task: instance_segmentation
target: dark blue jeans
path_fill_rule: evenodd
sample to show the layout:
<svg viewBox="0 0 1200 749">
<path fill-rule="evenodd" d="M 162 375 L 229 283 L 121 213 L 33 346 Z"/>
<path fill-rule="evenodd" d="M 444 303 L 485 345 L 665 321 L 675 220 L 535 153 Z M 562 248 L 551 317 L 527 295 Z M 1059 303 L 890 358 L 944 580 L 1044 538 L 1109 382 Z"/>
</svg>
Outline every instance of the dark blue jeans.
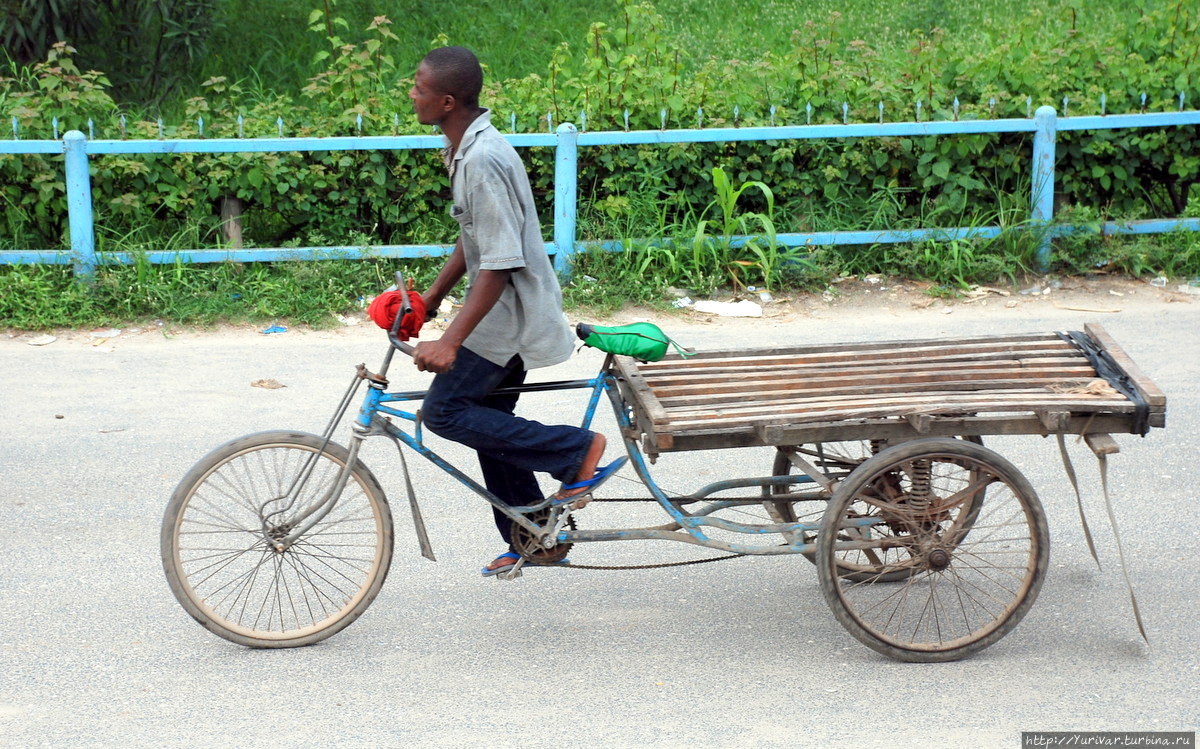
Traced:
<svg viewBox="0 0 1200 749">
<path fill-rule="evenodd" d="M 533 472 L 545 472 L 563 483 L 574 480 L 594 437 L 593 433 L 580 427 L 547 425 L 513 415 L 519 394 L 495 394 L 495 390 L 524 384 L 526 374 L 521 357 L 515 356 L 502 368 L 464 348 L 460 348 L 453 366 L 448 372 L 436 375 L 424 400 L 422 411 L 425 426 L 438 435 L 476 450 L 486 488 L 509 506 L 536 504 L 544 497 Z M 498 510 L 494 510 L 497 527 L 504 541 L 511 545 L 511 520 Z"/>
</svg>

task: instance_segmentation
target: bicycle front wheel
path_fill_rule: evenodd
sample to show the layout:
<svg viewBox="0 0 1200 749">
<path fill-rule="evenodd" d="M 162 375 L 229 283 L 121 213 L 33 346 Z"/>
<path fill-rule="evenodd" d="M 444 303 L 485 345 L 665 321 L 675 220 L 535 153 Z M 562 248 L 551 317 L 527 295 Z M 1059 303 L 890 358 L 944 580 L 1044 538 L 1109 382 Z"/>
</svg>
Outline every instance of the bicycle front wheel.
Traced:
<svg viewBox="0 0 1200 749">
<path fill-rule="evenodd" d="M 162 561 L 170 589 L 187 612 L 208 630 L 230 641 L 250 647 L 278 648 L 310 645 L 339 632 L 360 616 L 377 596 L 386 578 L 393 551 L 393 529 L 390 509 L 378 480 L 357 460 L 333 509 L 291 545 L 279 552 L 274 543 L 292 531 L 333 488 L 349 457 L 348 449 L 311 434 L 277 430 L 246 436 L 223 444 L 195 465 L 184 477 L 173 494 L 165 514 L 160 537 Z"/>
</svg>

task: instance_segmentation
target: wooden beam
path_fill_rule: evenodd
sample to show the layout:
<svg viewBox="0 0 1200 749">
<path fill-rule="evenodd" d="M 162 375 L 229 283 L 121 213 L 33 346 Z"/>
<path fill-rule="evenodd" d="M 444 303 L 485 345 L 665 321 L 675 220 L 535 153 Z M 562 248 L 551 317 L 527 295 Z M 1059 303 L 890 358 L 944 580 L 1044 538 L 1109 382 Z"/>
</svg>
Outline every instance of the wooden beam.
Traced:
<svg viewBox="0 0 1200 749">
<path fill-rule="evenodd" d="M 1085 434 L 1084 436 L 1085 442 L 1096 456 L 1114 454 L 1119 453 L 1120 449 L 1119 445 L 1110 434 L 1103 433 Z"/>
</svg>

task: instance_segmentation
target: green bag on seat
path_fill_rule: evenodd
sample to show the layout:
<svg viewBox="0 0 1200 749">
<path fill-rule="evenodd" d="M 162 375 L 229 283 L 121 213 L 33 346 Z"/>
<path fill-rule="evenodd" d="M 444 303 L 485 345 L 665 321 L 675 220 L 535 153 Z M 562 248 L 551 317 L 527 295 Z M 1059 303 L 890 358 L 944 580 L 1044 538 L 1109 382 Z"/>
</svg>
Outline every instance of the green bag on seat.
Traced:
<svg viewBox="0 0 1200 749">
<path fill-rule="evenodd" d="M 683 356 L 691 356 L 692 352 L 686 351 L 670 338 L 656 325 L 646 322 L 641 322 L 620 326 L 608 327 L 579 323 L 576 327 L 577 337 L 587 345 L 609 353 L 628 356 L 644 362 L 660 361 L 666 354 L 670 344 Z"/>
</svg>

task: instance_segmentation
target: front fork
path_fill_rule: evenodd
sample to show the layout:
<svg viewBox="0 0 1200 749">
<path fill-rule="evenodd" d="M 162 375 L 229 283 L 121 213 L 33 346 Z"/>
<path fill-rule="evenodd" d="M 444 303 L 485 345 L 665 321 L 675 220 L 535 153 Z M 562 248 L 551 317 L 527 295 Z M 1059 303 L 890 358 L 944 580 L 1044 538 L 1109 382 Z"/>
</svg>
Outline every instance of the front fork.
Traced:
<svg viewBox="0 0 1200 749">
<path fill-rule="evenodd" d="M 366 435 L 355 429 L 349 448 L 347 460 L 340 470 L 334 484 L 322 499 L 314 503 L 294 520 L 292 529 L 284 537 L 276 539 L 268 536 L 268 540 L 276 551 L 282 553 L 308 532 L 331 512 L 347 483 L 361 447 Z"/>
</svg>

